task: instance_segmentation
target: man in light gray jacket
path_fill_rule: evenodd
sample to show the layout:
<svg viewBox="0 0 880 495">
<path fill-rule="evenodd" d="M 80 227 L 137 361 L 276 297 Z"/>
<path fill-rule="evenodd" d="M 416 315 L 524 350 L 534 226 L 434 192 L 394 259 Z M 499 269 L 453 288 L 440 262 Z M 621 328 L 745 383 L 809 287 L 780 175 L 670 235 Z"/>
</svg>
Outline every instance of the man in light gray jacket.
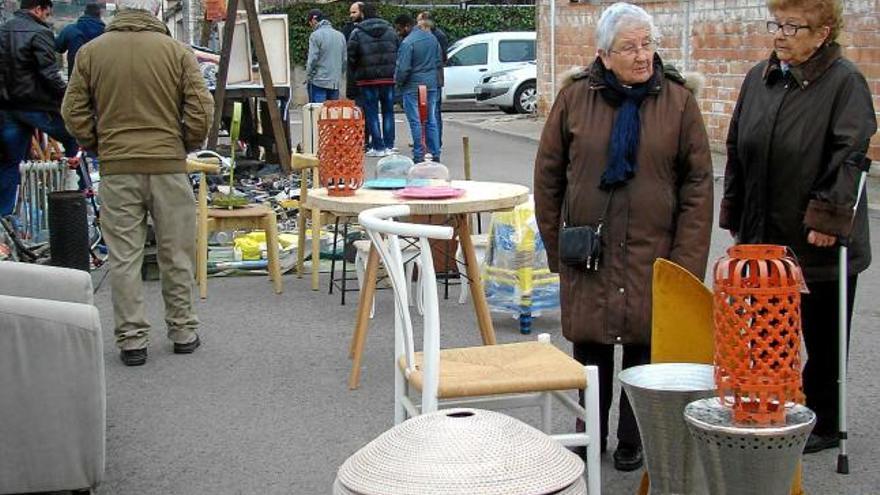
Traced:
<svg viewBox="0 0 880 495">
<path fill-rule="evenodd" d="M 333 28 L 329 20 L 325 20 L 321 10 L 313 9 L 308 14 L 307 20 L 313 31 L 309 38 L 309 47 L 306 67 L 309 101 L 313 103 L 320 103 L 329 100 L 335 100 L 339 98 L 339 88 L 341 84 L 347 56 L 345 36 Z"/>
</svg>

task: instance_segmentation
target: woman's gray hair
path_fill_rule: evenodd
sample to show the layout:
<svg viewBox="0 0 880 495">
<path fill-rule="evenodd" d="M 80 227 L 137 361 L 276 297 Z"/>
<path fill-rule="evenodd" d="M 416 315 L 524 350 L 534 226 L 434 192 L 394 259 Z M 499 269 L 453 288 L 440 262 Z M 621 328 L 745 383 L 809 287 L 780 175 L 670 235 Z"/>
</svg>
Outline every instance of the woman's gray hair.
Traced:
<svg viewBox="0 0 880 495">
<path fill-rule="evenodd" d="M 653 39 L 659 43 L 660 33 L 653 21 L 653 17 L 640 7 L 626 2 L 619 2 L 611 5 L 603 11 L 598 22 L 596 33 L 597 48 L 607 53 L 612 49 L 614 41 L 621 29 L 632 27 L 649 27 Z"/>
<path fill-rule="evenodd" d="M 118 10 L 129 9 L 145 10 L 154 14 L 158 13 L 161 4 L 161 0 L 117 0 L 116 5 Z"/>
</svg>

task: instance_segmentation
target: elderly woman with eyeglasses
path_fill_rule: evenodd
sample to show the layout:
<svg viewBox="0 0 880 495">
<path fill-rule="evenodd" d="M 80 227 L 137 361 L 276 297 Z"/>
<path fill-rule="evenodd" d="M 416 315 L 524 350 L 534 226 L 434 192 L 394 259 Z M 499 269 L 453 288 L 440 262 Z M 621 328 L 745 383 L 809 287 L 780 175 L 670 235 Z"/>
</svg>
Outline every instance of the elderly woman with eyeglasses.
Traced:
<svg viewBox="0 0 880 495">
<path fill-rule="evenodd" d="M 768 59 L 753 67 L 745 78 L 731 122 L 727 141 L 728 159 L 725 175 L 725 189 L 720 212 L 720 226 L 729 230 L 738 242 L 788 245 L 798 258 L 810 292 L 801 296 L 802 327 L 809 358 L 802 373 L 807 406 L 817 413 L 817 423 L 804 451 L 810 453 L 837 446 L 838 396 L 838 265 L 837 248 L 840 241 L 849 241 L 847 283 L 849 290 L 847 325 L 851 318 L 857 275 L 868 267 L 871 259 L 865 194 L 854 211 L 861 173 L 868 170 L 870 162 L 866 155 L 870 140 L 877 128 L 871 95 L 865 79 L 856 66 L 843 56 L 837 40 L 843 25 L 842 0 L 768 0 L 767 5 L 772 18 L 766 24 L 773 50 Z"/>
<path fill-rule="evenodd" d="M 650 15 L 638 6 L 619 2 L 604 9 L 596 29 L 598 56 L 591 65 L 572 74 L 557 95 L 543 131 L 535 163 L 534 188 L 537 220 L 552 270 L 560 273 L 563 335 L 573 343 L 573 356 L 582 363 L 600 366 L 601 447 L 604 451 L 608 432 L 608 416 L 612 401 L 615 344 L 623 346 L 622 368 L 649 363 L 652 307 L 652 266 L 657 257 L 672 260 L 702 279 L 706 268 L 713 214 L 713 186 L 709 142 L 696 99 L 680 74 L 664 66 L 656 51 L 658 32 Z M 563 226 L 597 226 L 600 222 L 602 252 L 597 263 L 592 258 L 589 266 L 569 264 L 560 260 L 560 232 Z M 624 394 L 621 398 L 614 465 L 618 470 L 631 471 L 642 466 L 641 440 L 630 404 Z"/>
</svg>

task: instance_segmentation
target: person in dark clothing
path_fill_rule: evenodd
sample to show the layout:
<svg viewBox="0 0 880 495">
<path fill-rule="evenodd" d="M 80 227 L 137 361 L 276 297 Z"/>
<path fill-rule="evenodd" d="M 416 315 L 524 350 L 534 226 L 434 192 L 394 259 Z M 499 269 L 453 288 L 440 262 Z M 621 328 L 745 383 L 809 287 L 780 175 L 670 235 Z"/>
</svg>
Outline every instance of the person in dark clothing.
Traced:
<svg viewBox="0 0 880 495">
<path fill-rule="evenodd" d="M 341 30 L 345 38 L 347 43 L 356 26 L 363 20 L 363 16 L 362 12 L 363 2 L 355 2 L 350 5 L 349 12 L 349 22 L 345 23 Z M 355 101 L 356 105 L 362 109 L 366 108 L 363 97 L 355 83 L 353 69 L 350 64 L 346 63 L 346 97 L 351 100 Z M 371 139 L 368 122 L 364 119 L 364 150 L 367 151 L 371 149 Z"/>
<path fill-rule="evenodd" d="M 803 452 L 812 453 L 838 446 L 839 398 L 837 384 L 840 351 L 837 324 L 839 305 L 837 290 L 841 275 L 838 266 L 839 243 L 848 245 L 846 326 L 849 331 L 858 276 L 871 265 L 871 252 L 867 199 L 864 193 L 859 197 L 860 175 L 869 170 L 871 160 L 866 156 L 871 138 L 877 132 L 877 120 L 868 83 L 856 64 L 846 58 L 837 39 L 843 27 L 843 1 L 769 0 L 767 30 L 772 36 L 773 49 L 768 58 L 750 69 L 744 81 L 729 126 L 724 194 L 719 213 L 719 227 L 729 230 L 737 243 L 786 245 L 795 253 L 810 293 L 801 294 L 802 333 L 809 357 L 803 369 L 803 387 L 807 406 L 816 413 L 816 422 Z"/>
<path fill-rule="evenodd" d="M 417 23 L 420 28 L 429 30 L 437 40 L 441 49 L 441 60 L 443 65 L 438 71 L 438 87 L 436 108 L 439 146 L 442 148 L 443 137 L 443 126 L 441 106 L 442 106 L 442 92 L 444 84 L 444 69 L 447 59 L 447 52 L 449 44 L 448 38 L 444 31 L 436 26 L 430 12 L 424 11 L 417 15 Z"/>
<path fill-rule="evenodd" d="M 101 18 L 101 8 L 99 4 L 95 3 L 90 3 L 85 5 L 84 14 L 77 21 L 66 26 L 55 40 L 55 44 L 56 50 L 60 53 L 67 52 L 67 69 L 68 77 L 72 72 L 74 67 L 76 55 L 81 46 L 104 33 L 105 25 Z"/>
<path fill-rule="evenodd" d="M 41 130 L 61 143 L 66 156 L 71 157 L 77 155 L 78 147 L 77 142 L 67 131 L 59 111 L 66 88 L 56 57 L 54 36 L 48 23 L 53 7 L 52 0 L 21 0 L 20 9 L 15 12 L 13 18 L 0 27 L 0 119 L 3 123 L 0 136 L 5 152 L 0 164 L 0 215 L 7 215 L 12 213 L 20 180 L 18 165 L 26 156 L 34 129 Z"/>
<path fill-rule="evenodd" d="M 364 111 L 371 135 L 372 149 L 367 152 L 367 156 L 383 156 L 397 150 L 394 146 L 395 136 L 393 107 L 394 87 L 394 73 L 399 42 L 396 33 L 390 23 L 377 17 L 375 4 L 363 4 L 361 10 L 364 20 L 355 27 L 348 42 L 348 64 L 351 68 L 355 82 L 364 99 Z M 380 125 L 379 112 L 381 104 L 382 121 Z"/>
</svg>

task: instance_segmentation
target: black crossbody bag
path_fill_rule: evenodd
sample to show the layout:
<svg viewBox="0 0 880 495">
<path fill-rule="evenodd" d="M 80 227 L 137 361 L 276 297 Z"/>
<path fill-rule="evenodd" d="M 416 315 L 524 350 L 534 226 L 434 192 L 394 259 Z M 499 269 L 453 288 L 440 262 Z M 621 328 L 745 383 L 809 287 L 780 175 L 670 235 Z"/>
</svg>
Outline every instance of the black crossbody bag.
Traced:
<svg viewBox="0 0 880 495">
<path fill-rule="evenodd" d="M 567 193 L 563 205 L 563 222 L 559 235 L 559 251 L 560 259 L 564 264 L 587 271 L 598 271 L 602 252 L 602 228 L 609 209 L 614 190 L 612 189 L 608 196 L 603 212 L 598 221 L 596 226 L 570 226 L 568 199 Z"/>
</svg>

